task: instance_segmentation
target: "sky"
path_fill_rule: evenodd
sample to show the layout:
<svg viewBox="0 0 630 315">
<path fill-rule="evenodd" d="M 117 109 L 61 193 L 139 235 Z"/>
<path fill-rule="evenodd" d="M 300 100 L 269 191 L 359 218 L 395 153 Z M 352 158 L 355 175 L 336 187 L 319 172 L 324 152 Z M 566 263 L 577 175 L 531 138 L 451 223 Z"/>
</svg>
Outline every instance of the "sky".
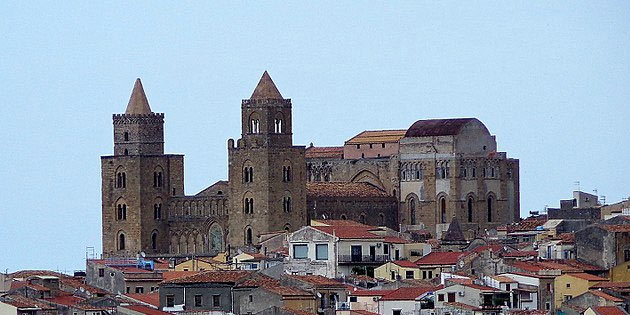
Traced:
<svg viewBox="0 0 630 315">
<path fill-rule="evenodd" d="M 577 188 L 605 196 L 608 203 L 620 201 L 630 195 L 627 183 L 630 173 L 630 134 L 628 127 L 630 88 L 630 1 L 289 1 L 168 2 L 154 1 L 0 1 L 0 179 L 0 270 L 50 269 L 68 272 L 85 268 L 86 247 L 94 247 L 97 254 L 101 252 L 100 156 L 113 154 L 112 114 L 124 112 L 135 79 L 140 76 L 153 111 L 165 113 L 165 148 L 168 153 L 185 153 L 185 192 L 190 195 L 227 176 L 227 139 L 240 136 L 240 100 L 249 97 L 264 70 L 268 70 L 283 96 L 293 100 L 294 144 L 338 145 L 365 129 L 407 129 L 416 119 L 478 117 L 496 137 L 500 151 L 520 160 L 521 213 L 557 206 Z"/>
</svg>

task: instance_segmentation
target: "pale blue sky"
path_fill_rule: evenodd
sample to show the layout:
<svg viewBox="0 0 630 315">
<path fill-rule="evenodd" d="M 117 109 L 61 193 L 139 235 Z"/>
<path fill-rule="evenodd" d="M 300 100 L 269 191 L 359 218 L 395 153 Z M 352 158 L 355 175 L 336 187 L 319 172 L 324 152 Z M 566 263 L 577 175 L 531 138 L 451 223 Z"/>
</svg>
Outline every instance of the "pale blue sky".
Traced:
<svg viewBox="0 0 630 315">
<path fill-rule="evenodd" d="M 84 269 L 85 246 L 101 247 L 100 156 L 113 152 L 111 114 L 124 112 L 135 78 L 141 77 L 153 111 L 166 113 L 166 152 L 185 154 L 186 192 L 192 194 L 227 175 L 226 139 L 240 136 L 240 100 L 249 96 L 263 71 L 268 70 L 284 96 L 293 99 L 295 144 L 337 145 L 364 129 L 406 128 L 419 118 L 478 117 L 497 138 L 499 149 L 521 160 L 521 212 L 557 205 L 560 198 L 569 198 L 577 180 L 585 191 L 596 189 L 612 203 L 630 195 L 627 183 L 629 176 L 630 136 L 628 130 L 630 87 L 630 1 L 507 1 L 310 2 L 232 1 L 222 6 L 207 3 L 142 1 L 133 2 L 63 1 L 49 2 L 1 1 L 0 6 L 0 166 L 0 269 L 44 268 L 65 270 Z"/>
</svg>

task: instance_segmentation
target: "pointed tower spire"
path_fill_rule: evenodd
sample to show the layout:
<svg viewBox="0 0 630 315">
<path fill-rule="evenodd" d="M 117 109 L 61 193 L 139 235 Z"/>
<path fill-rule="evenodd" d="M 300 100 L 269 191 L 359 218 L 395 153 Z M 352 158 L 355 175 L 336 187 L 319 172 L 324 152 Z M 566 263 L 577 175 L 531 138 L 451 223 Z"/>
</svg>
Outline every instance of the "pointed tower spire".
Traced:
<svg viewBox="0 0 630 315">
<path fill-rule="evenodd" d="M 251 99 L 283 99 L 283 98 L 276 86 L 269 75 L 267 71 L 265 71 L 262 76 L 258 84 L 250 98 Z"/>
<path fill-rule="evenodd" d="M 446 233 L 443 235 L 442 240 L 447 241 L 457 242 L 458 241 L 465 241 L 465 238 L 461 229 L 458 221 L 455 215 L 452 219 L 452 220 Z"/>
<path fill-rule="evenodd" d="M 140 78 L 137 78 L 134 85 L 132 92 L 125 114 L 148 114 L 152 113 L 149 105 L 148 100 L 144 91 Z"/>
</svg>

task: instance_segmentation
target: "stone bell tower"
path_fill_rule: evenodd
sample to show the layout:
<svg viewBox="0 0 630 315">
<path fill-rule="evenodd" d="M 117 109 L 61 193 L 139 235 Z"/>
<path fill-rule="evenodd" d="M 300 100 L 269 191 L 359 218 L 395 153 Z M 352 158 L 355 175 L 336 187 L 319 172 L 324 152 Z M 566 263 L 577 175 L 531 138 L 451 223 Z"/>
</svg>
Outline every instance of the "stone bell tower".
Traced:
<svg viewBox="0 0 630 315">
<path fill-rule="evenodd" d="M 101 156 L 102 182 L 102 231 L 103 253 L 105 257 L 118 256 L 133 257 L 140 252 L 151 253 L 168 253 L 167 199 L 172 195 L 183 194 L 183 156 L 164 154 L 164 113 L 152 113 L 140 79 L 137 78 L 125 114 L 113 114 L 114 138 L 114 156 Z"/>
<path fill-rule="evenodd" d="M 228 140 L 230 197 L 231 210 L 229 217 L 229 244 L 234 247 L 257 243 L 257 236 L 262 233 L 274 231 L 293 231 L 306 224 L 306 199 L 305 146 L 292 146 L 292 121 L 291 100 L 283 98 L 268 73 L 265 71 L 250 98 L 243 100 L 241 105 L 242 113 L 242 134 L 235 147 L 233 139 Z"/>
</svg>

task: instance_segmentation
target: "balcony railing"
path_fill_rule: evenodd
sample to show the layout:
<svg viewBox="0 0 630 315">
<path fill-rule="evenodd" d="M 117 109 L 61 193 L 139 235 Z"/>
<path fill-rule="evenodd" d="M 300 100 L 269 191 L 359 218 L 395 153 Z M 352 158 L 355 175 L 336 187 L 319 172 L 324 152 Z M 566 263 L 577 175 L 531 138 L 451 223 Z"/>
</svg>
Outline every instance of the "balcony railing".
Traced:
<svg viewBox="0 0 630 315">
<path fill-rule="evenodd" d="M 338 257 L 338 261 L 341 262 L 345 262 L 368 263 L 372 263 L 372 262 L 376 263 L 380 263 L 389 261 L 389 256 L 387 255 L 339 255 Z"/>
</svg>

